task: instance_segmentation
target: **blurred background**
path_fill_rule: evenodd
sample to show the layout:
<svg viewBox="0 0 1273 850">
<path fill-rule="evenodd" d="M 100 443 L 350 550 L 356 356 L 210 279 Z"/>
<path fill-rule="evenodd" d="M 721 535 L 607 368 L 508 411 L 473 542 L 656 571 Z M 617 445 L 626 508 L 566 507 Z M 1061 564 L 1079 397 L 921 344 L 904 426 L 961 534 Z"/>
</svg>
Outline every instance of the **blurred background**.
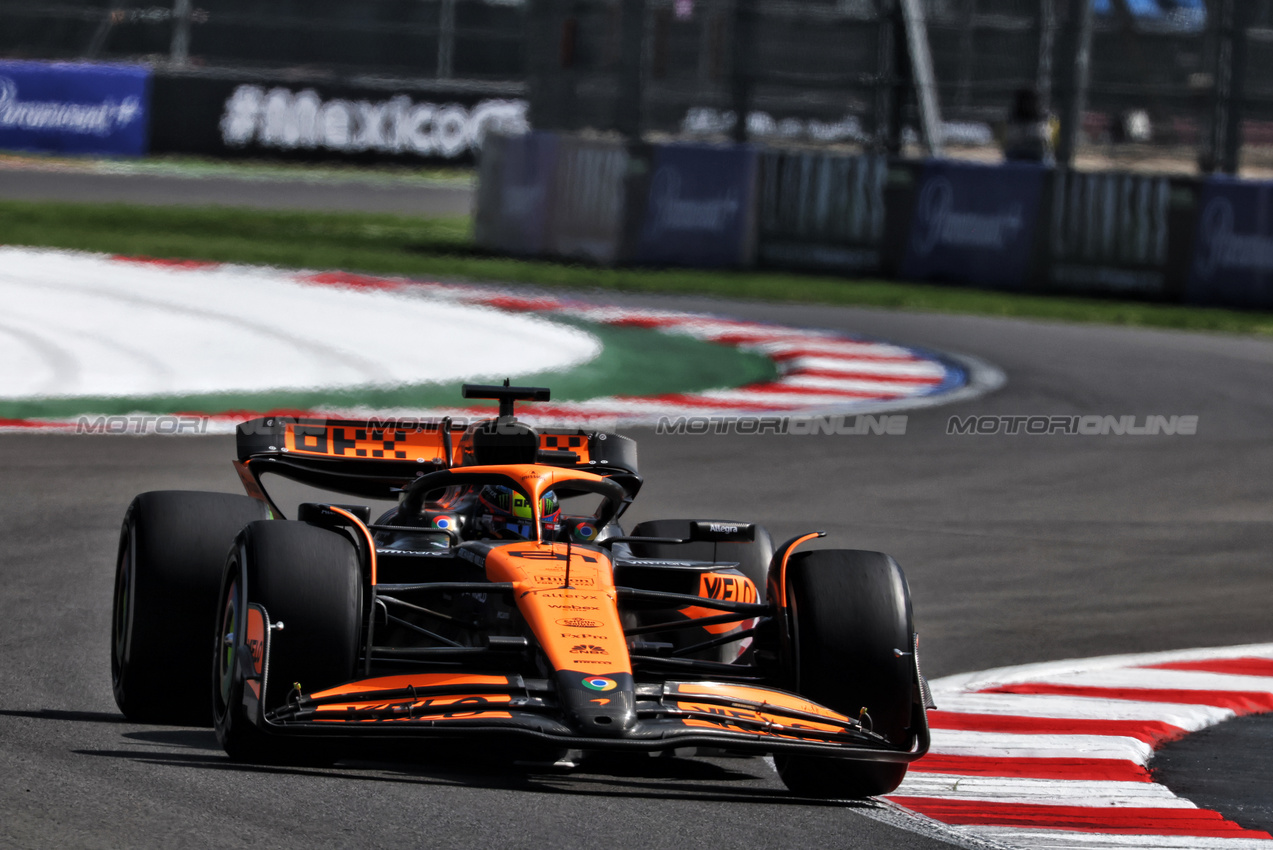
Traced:
<svg viewBox="0 0 1273 850">
<path fill-rule="evenodd" d="M 1273 0 L 309 0 L 169 0 L 59 0 L 41 4 L 0 0 L 0 148 L 56 155 L 167 158 L 181 163 L 256 160 L 422 169 L 464 185 L 291 191 L 291 207 L 418 213 L 432 222 L 393 225 L 407 235 L 370 259 L 363 224 L 348 222 L 349 250 L 323 259 L 324 235 L 291 260 L 283 224 L 275 246 L 245 251 L 242 233 L 214 245 L 160 236 L 168 222 L 131 229 L 129 251 L 408 273 L 490 275 L 438 259 L 438 249 L 601 265 L 822 271 L 845 276 L 1258 309 L 1273 307 L 1273 182 L 1273 123 Z M 250 190 L 243 181 L 231 188 L 155 185 L 146 202 L 275 206 L 286 192 Z M 87 195 L 86 183 L 40 178 L 38 188 L 6 197 L 119 200 L 142 184 Z M 118 250 L 117 241 L 87 239 L 80 228 L 24 238 L 63 247 Z M 498 274 L 561 283 L 564 272 L 501 268 Z M 711 286 L 735 293 L 738 281 L 720 277 Z M 13 212 L 10 229 L 24 227 L 30 215 Z M 472 212 L 466 223 L 436 217 Z"/>
<path fill-rule="evenodd" d="M 332 98 L 402 97 L 459 103 L 470 112 L 444 117 L 454 137 L 480 104 L 503 100 L 497 117 L 478 116 L 478 124 L 555 130 L 592 130 L 634 137 L 730 138 L 905 152 L 909 145 L 936 147 L 948 155 L 986 158 L 996 153 L 1018 92 L 1032 92 L 1043 115 L 1050 116 L 1057 151 L 1175 172 L 1273 165 L 1273 3 L 1268 0 L 991 0 L 313 0 L 177 0 L 149 3 L 124 0 L 0 1 L 0 56 L 11 59 L 144 62 L 154 68 L 154 109 L 180 115 L 185 127 L 154 127 L 151 151 L 212 153 L 260 147 L 312 152 L 332 147 L 306 143 L 304 121 Z M 238 103 L 263 109 L 293 128 L 263 128 L 256 139 L 228 132 L 229 146 L 211 137 L 231 96 L 244 84 Z M 473 149 L 443 134 L 431 144 L 353 139 L 345 152 L 465 159 Z"/>
</svg>

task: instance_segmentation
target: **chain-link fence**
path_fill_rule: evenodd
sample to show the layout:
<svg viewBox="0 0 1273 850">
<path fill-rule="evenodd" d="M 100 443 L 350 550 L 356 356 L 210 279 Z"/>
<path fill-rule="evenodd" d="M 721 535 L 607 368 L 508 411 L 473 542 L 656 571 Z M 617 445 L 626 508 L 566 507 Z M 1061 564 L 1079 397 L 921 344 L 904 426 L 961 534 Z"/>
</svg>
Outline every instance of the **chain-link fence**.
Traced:
<svg viewBox="0 0 1273 850">
<path fill-rule="evenodd" d="M 1246 164 L 1273 164 L 1273 0 L 270 0 L 152 0 L 151 4 L 126 0 L 0 0 L 0 58 L 137 60 L 191 74 L 214 73 L 391 86 L 445 85 L 530 93 L 531 124 L 544 129 L 591 130 L 635 136 L 738 138 L 894 152 L 924 137 L 920 92 L 931 92 L 931 112 L 942 119 L 934 140 L 955 155 L 996 156 L 1009 110 L 1023 91 L 1032 92 L 1042 113 L 1063 117 L 1078 92 L 1078 154 L 1181 170 L 1226 164 L 1226 153 L 1239 133 Z"/>
<path fill-rule="evenodd" d="M 1043 113 L 1063 116 L 1065 104 L 1079 93 L 1079 152 L 1150 161 L 1161 167 L 1174 157 L 1178 168 L 1222 159 L 1225 115 L 1236 114 L 1249 149 L 1273 142 L 1273 85 L 1265 82 L 1273 65 L 1273 1 L 1256 0 L 1093 0 L 1085 31 L 1082 0 L 822 0 L 627 0 L 641 12 L 622 11 L 618 0 L 536 0 L 529 11 L 540 35 L 532 54 L 532 111 L 544 126 L 621 131 L 635 122 L 643 132 L 858 145 L 867 149 L 894 150 L 917 137 L 920 126 L 915 89 L 929 79 L 942 124 L 939 140 L 959 154 L 995 152 L 1010 110 L 1022 91 L 1031 92 Z M 916 41 L 907 34 L 906 6 L 919 11 L 932 75 L 917 75 Z M 1083 47 L 1090 59 L 1079 76 L 1075 70 Z"/>
<path fill-rule="evenodd" d="M 160 0 L 149 5 L 111 0 L 58 0 L 36 3 L 26 0 L 0 0 L 0 55 L 9 58 L 122 60 L 268 73 L 286 71 L 341 80 L 362 75 L 416 79 L 521 82 L 526 68 L 525 3 L 520 0 L 269 0 Z"/>
</svg>

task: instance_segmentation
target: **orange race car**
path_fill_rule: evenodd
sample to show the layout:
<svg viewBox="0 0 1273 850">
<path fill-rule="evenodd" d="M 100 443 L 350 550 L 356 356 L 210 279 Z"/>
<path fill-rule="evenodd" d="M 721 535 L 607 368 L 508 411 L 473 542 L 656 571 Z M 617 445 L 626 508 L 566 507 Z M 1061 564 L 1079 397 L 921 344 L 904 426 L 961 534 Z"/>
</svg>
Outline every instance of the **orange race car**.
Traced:
<svg viewBox="0 0 1273 850">
<path fill-rule="evenodd" d="M 919 669 L 907 582 L 892 557 L 876 552 L 810 548 L 822 532 L 805 533 L 775 548 L 764 528 L 749 523 L 686 519 L 643 522 L 625 533 L 618 521 L 641 487 L 635 442 L 619 435 L 578 430 L 536 430 L 514 418 L 514 401 L 548 400 L 549 390 L 465 385 L 465 398 L 499 399 L 500 416 L 474 423 L 261 418 L 239 425 L 237 469 L 248 495 L 176 491 L 144 492 L 127 509 L 119 548 L 112 631 L 112 678 L 117 705 L 133 721 L 214 723 L 219 741 L 234 760 L 273 762 L 331 760 L 371 739 L 390 737 L 547 753 L 700 749 L 772 756 L 787 787 L 806 796 L 859 797 L 891 792 L 928 748 L 928 689 Z M 353 498 L 398 502 L 374 523 L 366 505 L 306 502 L 287 520 L 261 484 L 271 474 Z"/>
</svg>

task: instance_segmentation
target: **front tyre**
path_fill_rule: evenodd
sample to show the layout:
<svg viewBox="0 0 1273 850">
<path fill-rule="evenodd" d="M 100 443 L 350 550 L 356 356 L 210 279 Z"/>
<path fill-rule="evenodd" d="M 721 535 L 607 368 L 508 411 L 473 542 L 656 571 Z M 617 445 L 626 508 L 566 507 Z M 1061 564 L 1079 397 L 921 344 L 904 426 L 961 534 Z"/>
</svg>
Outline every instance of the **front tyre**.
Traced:
<svg viewBox="0 0 1273 850">
<path fill-rule="evenodd" d="M 882 553 L 850 550 L 816 550 L 792 554 L 787 567 L 788 602 L 791 620 L 790 648 L 786 662 L 796 692 L 854 719 L 865 707 L 872 729 L 900 748 L 908 745 L 911 734 L 914 683 L 912 610 L 906 579 L 894 559 Z M 898 788 L 906 773 L 907 763 L 869 762 L 810 756 L 779 756 L 774 759 L 781 777 L 790 790 L 805 797 L 860 798 L 888 793 Z"/>
<path fill-rule="evenodd" d="M 126 512 L 118 549 L 112 617 L 111 646 L 112 688 L 118 707 L 131 722 L 164 723 L 209 726 L 211 721 L 208 681 L 205 673 L 207 635 L 213 622 L 218 588 L 227 552 L 242 526 L 267 516 L 266 506 L 258 500 L 231 494 L 183 491 L 153 491 L 136 496 Z"/>
<path fill-rule="evenodd" d="M 296 684 L 309 694 L 347 681 L 355 675 L 361 631 L 362 579 L 355 547 L 343 534 L 296 521 L 266 521 L 249 524 L 238 537 L 225 565 L 212 675 L 214 719 L 218 740 L 233 760 L 252 762 L 320 762 L 328 760 L 320 747 L 271 735 L 256 725 L 265 713 L 281 707 Z"/>
</svg>

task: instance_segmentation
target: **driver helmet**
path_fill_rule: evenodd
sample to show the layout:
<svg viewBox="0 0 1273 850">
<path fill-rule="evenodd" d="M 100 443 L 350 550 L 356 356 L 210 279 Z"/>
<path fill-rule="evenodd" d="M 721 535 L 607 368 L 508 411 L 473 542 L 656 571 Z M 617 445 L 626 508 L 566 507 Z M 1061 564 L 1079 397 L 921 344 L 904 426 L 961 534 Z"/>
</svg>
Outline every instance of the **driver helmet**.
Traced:
<svg viewBox="0 0 1273 850">
<path fill-rule="evenodd" d="M 487 533 L 499 539 L 534 539 L 533 513 L 528 499 L 520 493 L 504 485 L 488 485 L 481 490 L 476 507 L 475 519 L 481 533 Z M 540 498 L 540 511 L 544 538 L 551 539 L 560 518 L 560 506 L 556 495 L 551 490 L 545 492 Z"/>
</svg>

